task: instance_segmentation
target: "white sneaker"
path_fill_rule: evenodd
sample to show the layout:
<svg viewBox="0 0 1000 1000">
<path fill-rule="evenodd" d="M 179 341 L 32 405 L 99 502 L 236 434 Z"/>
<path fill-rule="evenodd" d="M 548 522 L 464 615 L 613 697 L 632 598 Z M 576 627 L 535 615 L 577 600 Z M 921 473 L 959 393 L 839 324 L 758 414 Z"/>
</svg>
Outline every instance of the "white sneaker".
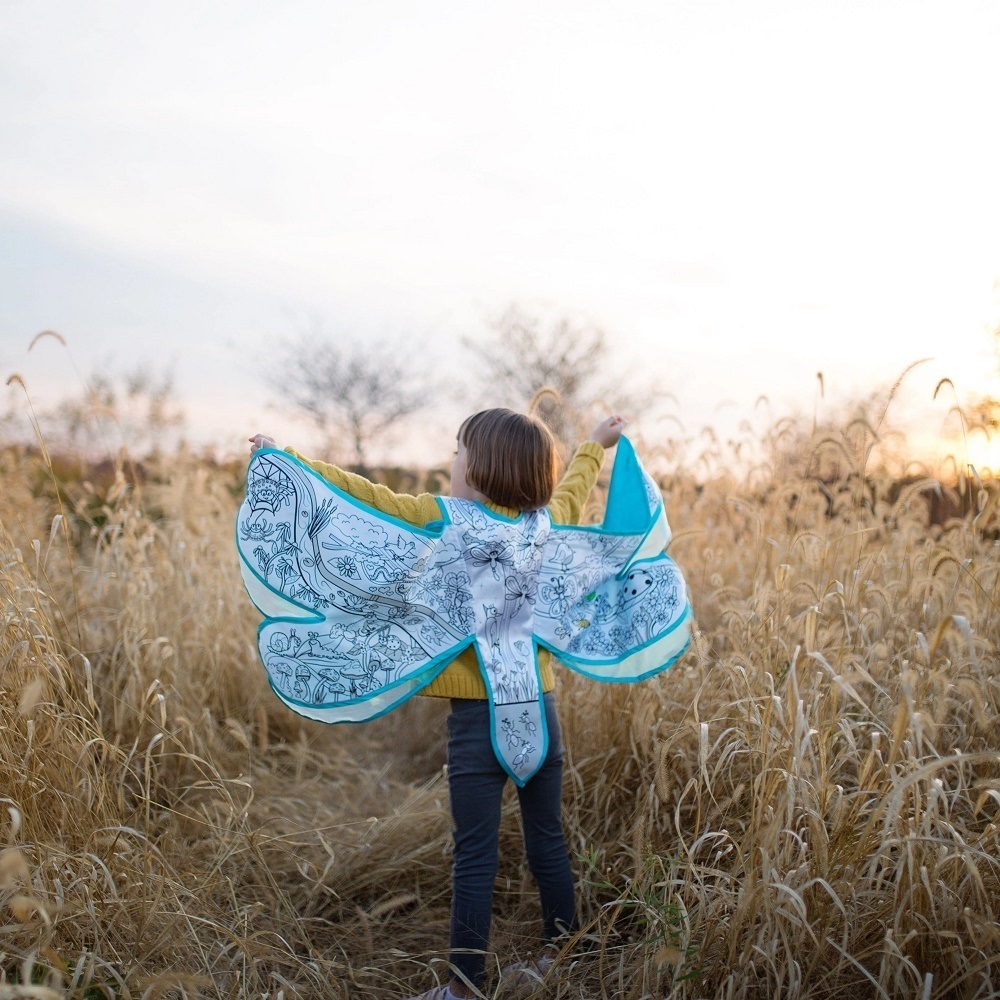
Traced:
<svg viewBox="0 0 1000 1000">
<path fill-rule="evenodd" d="M 536 958 L 512 963 L 501 970 L 501 983 L 506 989 L 539 984 L 554 964 L 556 959 L 551 955 L 543 953 Z"/>
<path fill-rule="evenodd" d="M 460 1000 L 450 990 L 447 985 L 439 985 L 417 996 L 408 998 L 408 1000 Z"/>
</svg>

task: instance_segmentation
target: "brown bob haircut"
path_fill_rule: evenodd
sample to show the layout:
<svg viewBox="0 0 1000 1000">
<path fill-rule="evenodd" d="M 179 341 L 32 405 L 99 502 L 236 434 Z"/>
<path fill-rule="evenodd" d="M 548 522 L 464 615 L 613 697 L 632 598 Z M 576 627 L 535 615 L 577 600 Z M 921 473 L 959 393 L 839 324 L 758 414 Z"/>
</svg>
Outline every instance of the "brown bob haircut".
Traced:
<svg viewBox="0 0 1000 1000">
<path fill-rule="evenodd" d="M 534 510 L 543 507 L 550 501 L 555 484 L 556 466 L 556 450 L 552 433 L 541 420 L 506 408 L 496 408 L 481 411 L 467 418 L 459 429 L 458 438 L 466 446 L 466 481 L 495 504 L 520 510 Z"/>
</svg>

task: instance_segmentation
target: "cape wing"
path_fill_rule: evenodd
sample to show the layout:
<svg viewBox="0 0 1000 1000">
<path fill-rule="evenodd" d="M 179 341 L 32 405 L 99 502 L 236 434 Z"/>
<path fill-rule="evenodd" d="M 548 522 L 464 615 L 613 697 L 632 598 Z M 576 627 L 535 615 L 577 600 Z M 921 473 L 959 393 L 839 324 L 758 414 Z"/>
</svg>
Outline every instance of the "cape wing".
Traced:
<svg viewBox="0 0 1000 1000">
<path fill-rule="evenodd" d="M 473 612 L 460 552 L 443 542 L 443 525 L 420 529 L 374 510 L 333 486 L 303 463 L 284 452 L 266 448 L 255 453 L 248 468 L 246 497 L 237 517 L 236 538 L 242 574 L 251 599 L 265 617 L 258 630 L 258 648 L 272 688 L 284 703 L 303 716 L 327 722 L 364 721 L 386 712 L 427 685 L 460 650 L 472 641 Z"/>
<path fill-rule="evenodd" d="M 690 640 L 692 613 L 685 582 L 677 564 L 663 551 L 671 538 L 662 498 L 655 483 L 641 465 L 629 440 L 621 437 L 612 473 L 605 519 L 600 527 L 553 525 L 543 553 L 535 614 L 535 639 L 551 650 L 566 666 L 594 679 L 605 681 L 637 681 L 666 669 L 682 655 Z"/>
</svg>

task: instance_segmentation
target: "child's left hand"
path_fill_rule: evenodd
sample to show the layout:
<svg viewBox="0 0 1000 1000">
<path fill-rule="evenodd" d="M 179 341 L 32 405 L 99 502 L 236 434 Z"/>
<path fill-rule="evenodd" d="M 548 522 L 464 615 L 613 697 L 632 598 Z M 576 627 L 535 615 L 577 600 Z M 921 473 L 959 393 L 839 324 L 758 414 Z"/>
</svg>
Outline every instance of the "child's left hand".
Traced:
<svg viewBox="0 0 1000 1000">
<path fill-rule="evenodd" d="M 618 442 L 627 423 L 624 418 L 619 415 L 611 415 L 598 425 L 591 434 L 591 439 L 602 445 L 606 449 L 615 446 Z"/>
<path fill-rule="evenodd" d="M 263 434 L 256 434 L 248 439 L 251 444 L 250 450 L 252 455 L 258 450 L 265 448 L 276 448 L 275 440 Z"/>
</svg>

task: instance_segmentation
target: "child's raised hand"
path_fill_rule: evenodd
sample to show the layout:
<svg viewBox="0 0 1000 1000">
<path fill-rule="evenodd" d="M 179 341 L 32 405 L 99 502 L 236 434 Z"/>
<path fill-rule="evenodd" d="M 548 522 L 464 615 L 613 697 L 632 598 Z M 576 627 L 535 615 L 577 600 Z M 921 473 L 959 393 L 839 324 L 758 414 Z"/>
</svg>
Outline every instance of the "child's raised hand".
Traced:
<svg viewBox="0 0 1000 1000">
<path fill-rule="evenodd" d="M 258 450 L 265 448 L 276 448 L 275 440 L 263 434 L 256 434 L 248 439 L 251 444 L 250 453 L 253 454 Z"/>
<path fill-rule="evenodd" d="M 606 449 L 616 445 L 627 423 L 624 418 L 619 415 L 611 415 L 598 425 L 591 434 L 591 439 L 602 445 Z"/>
</svg>

